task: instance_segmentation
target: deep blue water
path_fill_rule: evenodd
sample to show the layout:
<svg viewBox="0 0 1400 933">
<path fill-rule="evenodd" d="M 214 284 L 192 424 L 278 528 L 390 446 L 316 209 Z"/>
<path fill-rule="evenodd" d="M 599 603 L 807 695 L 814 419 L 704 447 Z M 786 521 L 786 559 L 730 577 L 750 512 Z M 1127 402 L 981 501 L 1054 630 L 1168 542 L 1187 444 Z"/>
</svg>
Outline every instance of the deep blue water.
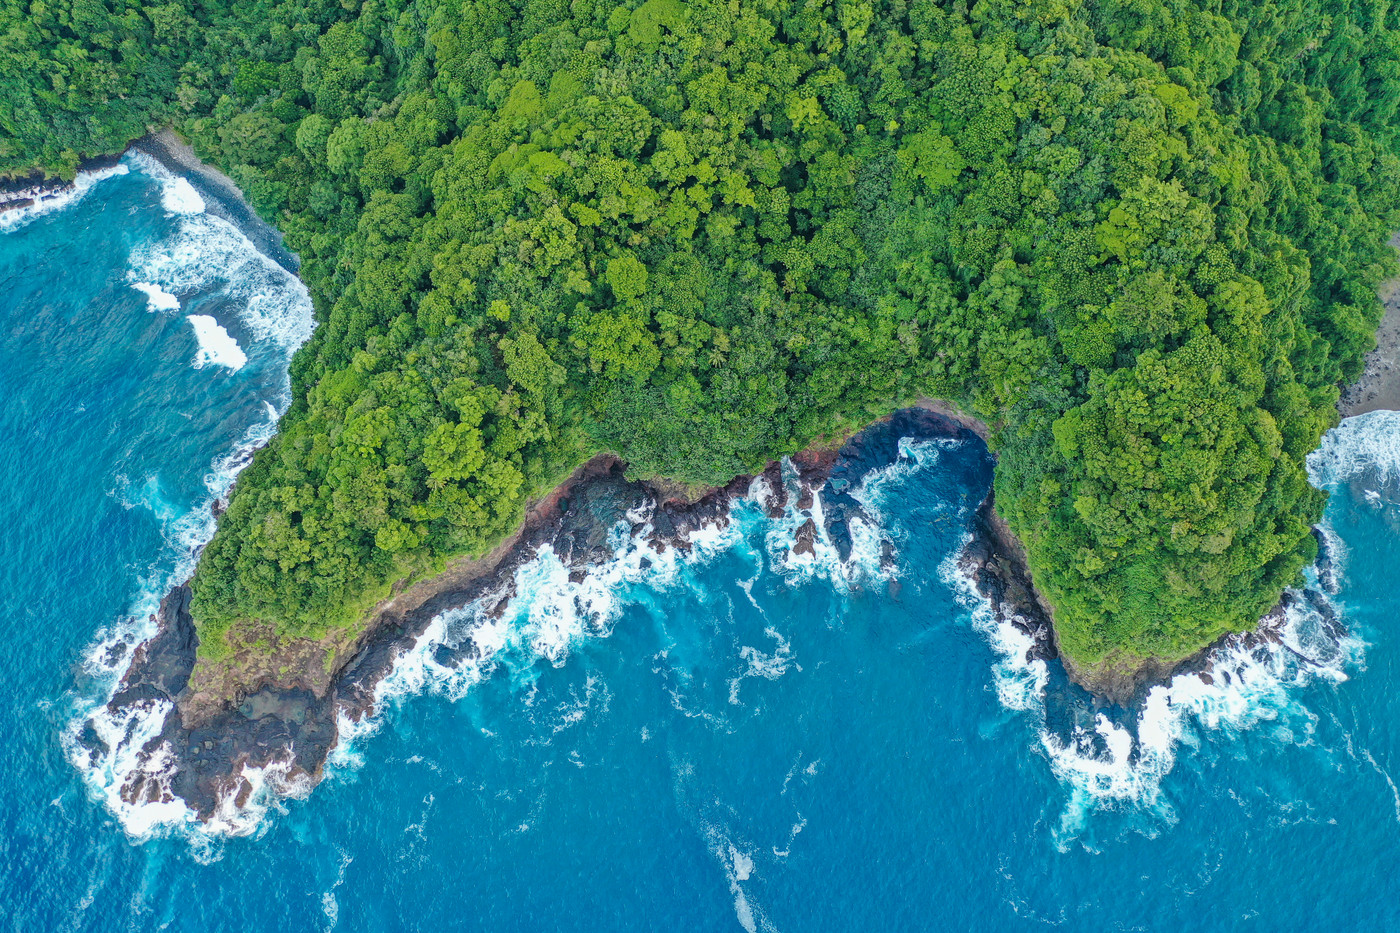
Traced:
<svg viewBox="0 0 1400 933">
<path fill-rule="evenodd" d="M 444 616 L 385 685 L 382 715 L 356 727 L 321 785 L 300 800 L 263 797 L 216 832 L 190 827 L 179 813 L 109 806 L 121 762 L 87 762 L 65 737 L 103 700 L 120 665 L 105 654 L 140 623 L 210 530 L 206 508 L 285 402 L 285 359 L 310 328 L 305 293 L 157 170 L 131 163 L 64 208 L 0 226 L 0 520 L 7 613 L 0 682 L 8 693 L 0 727 L 0 927 L 16 930 L 822 930 L 901 929 L 1383 930 L 1399 928 L 1400 702 L 1394 573 L 1400 559 L 1400 417 L 1383 413 L 1352 420 L 1330 436 L 1313 475 L 1335 490 L 1325 523 L 1339 553 L 1334 604 L 1350 632 L 1338 636 L 1310 608 L 1293 613 L 1283 647 L 1232 659 L 1230 683 L 1179 679 L 1137 717 L 1098 719 L 1056 666 L 1026 661 L 1024 638 L 998 626 L 955 575 L 954 558 L 990 477 L 990 459 L 976 443 L 917 442 L 855 492 L 880 523 L 858 528 L 856 556 L 843 567 L 825 545 L 805 563 L 786 558 L 796 522 L 746 504 L 690 558 L 658 557 L 625 539 L 607 570 L 575 585 L 547 552 L 522 571 L 521 595 L 500 623 L 484 623 L 469 609 Z M 432 646 L 469 630 L 496 653 L 466 670 L 436 668 Z M 879 570 L 879 537 L 895 542 L 896 570 Z"/>
</svg>

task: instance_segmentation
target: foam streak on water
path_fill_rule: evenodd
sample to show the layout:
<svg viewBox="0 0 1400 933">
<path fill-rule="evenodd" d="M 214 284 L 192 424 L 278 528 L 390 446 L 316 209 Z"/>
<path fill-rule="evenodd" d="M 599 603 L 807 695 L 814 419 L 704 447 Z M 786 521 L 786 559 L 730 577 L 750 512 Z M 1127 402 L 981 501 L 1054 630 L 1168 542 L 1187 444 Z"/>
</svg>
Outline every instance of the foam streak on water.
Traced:
<svg viewBox="0 0 1400 933">
<path fill-rule="evenodd" d="M 992 673 L 997 694 L 1004 708 L 1029 716 L 1038 732 L 1041 752 L 1067 792 L 1055 834 L 1061 849 L 1080 839 L 1096 812 L 1133 810 L 1147 819 L 1132 824 L 1137 831 L 1151 833 L 1178 818 L 1163 785 L 1183 750 L 1197 748 L 1213 733 L 1229 737 L 1267 722 L 1277 726 L 1279 735 L 1297 738 L 1312 734 L 1316 714 L 1299 700 L 1301 688 L 1317 682 L 1340 684 L 1363 662 L 1364 643 L 1332 621 L 1339 611 L 1325 592 L 1335 587 L 1310 569 L 1308 589 L 1292 593 L 1276 643 L 1238 644 L 1215 652 L 1211 672 L 1181 674 L 1149 691 L 1141 707 L 1128 716 L 1093 710 L 1082 695 L 1077 701 L 1079 712 L 1050 725 L 1047 716 L 1047 692 L 1053 676 L 1063 683 L 1063 671 L 1033 657 L 1031 637 L 1013 621 L 999 621 L 952 559 L 943 566 L 946 581 L 958 591 L 975 627 L 984 634 L 999 656 Z M 1377 412 L 1348 420 L 1325 437 L 1321 448 L 1308 459 L 1313 484 L 1326 489 L 1348 482 L 1393 483 L 1400 473 L 1400 413 Z M 1328 527 L 1322 527 L 1331 562 L 1327 574 L 1343 573 L 1344 547 Z"/>
<path fill-rule="evenodd" d="M 209 302 L 234 312 L 227 325 L 237 325 L 252 343 L 251 354 L 272 359 L 280 376 L 272 395 L 257 404 L 251 422 L 231 450 L 215 459 L 204 477 L 205 498 L 184 512 L 166 501 L 157 475 L 124 482 L 114 493 L 125 507 L 149 509 L 162 526 L 167 549 L 151 573 L 139 582 L 138 594 L 127 615 L 104 629 L 85 654 L 84 671 L 91 684 L 76 701 L 75 714 L 62 738 L 66 753 L 132 838 L 141 839 L 174 831 L 232 834 L 253 833 L 274 801 L 310 789 L 287 780 L 288 764 L 244 769 L 253 791 L 242 808 L 229 799 L 207 826 L 198 825 L 186 806 L 167 791 L 171 762 L 168 748 L 155 742 L 171 708 L 167 702 L 148 702 L 112 713 L 105 706 L 119 686 L 132 657 L 131 647 L 155 635 L 154 616 L 166 591 L 192 574 L 199 552 L 215 532 L 212 504 L 226 497 L 236 476 L 274 435 L 278 419 L 290 401 L 285 363 L 314 327 L 307 289 L 293 276 L 259 253 L 233 225 L 204 213 L 205 204 L 187 180 L 174 176 L 143 154 L 131 154 L 111 174 L 127 173 L 131 167 L 157 181 L 162 205 L 176 220 L 171 237 L 140 249 L 132 257 L 127 282 L 146 295 L 150 312 L 178 312 L 184 303 Z M 218 320 L 206 313 L 187 315 L 200 349 L 191 362 L 197 368 L 212 364 L 237 373 L 251 358 Z M 138 775 L 153 776 L 167 788 L 161 799 L 133 804 L 122 800 L 122 790 Z M 102 738 L 105 752 L 90 752 L 79 739 L 86 726 Z"/>
<path fill-rule="evenodd" d="M 11 232 L 39 218 L 67 208 L 81 201 L 93 188 L 106 179 L 125 174 L 130 170 L 126 164 L 120 163 L 110 167 L 77 173 L 71 188 L 37 199 L 33 205 L 0 213 L 0 234 Z"/>
</svg>

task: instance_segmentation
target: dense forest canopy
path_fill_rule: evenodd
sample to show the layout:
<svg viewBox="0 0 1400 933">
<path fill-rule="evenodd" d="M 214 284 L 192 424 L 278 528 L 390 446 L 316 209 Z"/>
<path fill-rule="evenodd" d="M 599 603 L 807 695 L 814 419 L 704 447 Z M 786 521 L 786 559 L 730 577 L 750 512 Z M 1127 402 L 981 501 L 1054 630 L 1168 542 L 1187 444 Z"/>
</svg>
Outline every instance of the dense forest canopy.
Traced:
<svg viewBox="0 0 1400 933">
<path fill-rule="evenodd" d="M 950 399 L 992 425 L 998 508 L 1026 543 L 1036 582 L 1054 605 L 1061 646 L 1079 664 L 1189 653 L 1226 631 L 1250 627 L 1311 558 L 1323 495 L 1308 484 L 1302 460 L 1334 422 L 1339 384 L 1358 376 L 1380 315 L 1376 285 L 1394 270 L 1386 239 L 1400 221 L 1398 13 L 1387 0 L 874 0 L 417 0 L 176 0 L 158 7 L 129 0 L 0 0 L 0 170 L 74 170 L 80 155 L 116 149 L 150 125 L 172 122 L 238 182 L 301 257 L 321 326 L 292 364 L 296 400 L 277 437 L 244 474 L 195 577 L 195 611 L 206 656 L 227 652 L 247 619 L 270 621 L 287 638 L 356 624 L 395 580 L 489 548 L 519 521 L 524 505 L 596 451 L 614 449 L 639 473 L 713 484 L 922 396 Z"/>
</svg>

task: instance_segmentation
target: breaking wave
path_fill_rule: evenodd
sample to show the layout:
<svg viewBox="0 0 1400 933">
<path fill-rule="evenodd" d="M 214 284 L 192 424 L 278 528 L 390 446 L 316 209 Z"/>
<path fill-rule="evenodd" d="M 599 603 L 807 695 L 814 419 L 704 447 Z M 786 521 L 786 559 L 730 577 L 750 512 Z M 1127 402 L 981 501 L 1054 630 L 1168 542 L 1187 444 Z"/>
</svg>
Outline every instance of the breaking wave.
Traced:
<svg viewBox="0 0 1400 933">
<path fill-rule="evenodd" d="M 158 477 L 120 478 L 113 493 L 125 508 L 149 510 L 159 523 L 165 546 L 148 574 L 137 581 L 137 595 L 125 616 L 101 630 L 82 658 L 85 687 L 75 701 L 74 715 L 61 737 L 67 757 L 81 772 L 93 794 L 116 816 L 129 836 L 135 840 L 186 832 L 195 843 L 195 854 L 217 858 L 216 836 L 255 833 L 268 809 L 309 789 L 309 784 L 290 779 L 289 763 L 244 769 L 242 776 L 252 790 L 236 803 L 231 794 L 209 824 L 201 824 L 169 787 L 173 764 L 168 746 L 158 739 L 172 706 L 165 700 L 148 700 L 115 710 L 108 709 L 138 646 L 155 634 L 159 602 L 172 586 L 192 575 L 200 551 L 216 530 L 212 505 L 227 497 L 237 475 L 275 434 L 278 420 L 290 402 L 285 363 L 314 327 L 309 295 L 298 279 L 259 253 L 246 237 L 226 221 L 203 214 L 204 204 L 188 181 L 172 175 L 146 156 L 130 153 L 115 173 L 126 173 L 129 166 L 158 181 L 162 206 L 178 219 L 171 237 L 134 253 L 127 280 L 147 297 L 149 311 L 175 312 L 193 300 L 208 299 L 234 310 L 237 321 L 253 344 L 250 351 L 280 360 L 280 376 L 233 447 L 213 460 L 203 478 L 204 496 L 186 511 L 163 495 Z M 194 366 L 220 365 L 237 373 L 250 357 L 210 314 L 187 315 L 200 346 Z M 132 801 L 130 787 L 144 777 L 148 794 Z"/>
<path fill-rule="evenodd" d="M 237 342 L 212 316 L 194 314 L 187 317 L 193 328 L 199 347 L 193 365 L 197 368 L 202 368 L 208 365 L 220 365 L 236 371 L 248 362 L 248 358 Z"/>
<path fill-rule="evenodd" d="M 301 281 L 264 254 L 234 225 L 205 211 L 203 202 L 186 179 L 173 175 L 144 153 L 130 153 L 124 158 L 160 185 L 162 203 L 176 219 L 174 233 L 166 239 L 144 245 L 133 252 L 127 280 L 150 295 L 151 286 L 188 308 L 192 296 L 217 295 L 220 307 L 232 308 L 235 318 L 215 322 L 226 329 L 236 323 L 251 343 L 278 348 L 286 359 L 309 338 L 314 326 L 308 293 Z"/>
<path fill-rule="evenodd" d="M 1305 587 L 1291 592 L 1280 623 L 1257 638 L 1238 639 L 1215 650 L 1205 671 L 1180 674 L 1148 691 L 1140 707 L 1130 711 L 1096 709 L 1090 697 L 1068 684 L 1062 668 L 1040 659 L 1027 629 L 1015 620 L 999 620 L 953 559 L 943 565 L 944 580 L 957 591 L 974 627 L 985 636 L 998 657 L 991 674 L 1002 707 L 1030 718 L 1040 751 L 1067 794 L 1052 835 L 1062 850 L 1075 842 L 1091 846 L 1083 837 L 1095 813 L 1115 812 L 1139 815 L 1133 830 L 1150 834 L 1178 819 L 1163 784 L 1184 751 L 1195 750 L 1214 738 L 1228 739 L 1265 722 L 1273 725 L 1282 737 L 1310 734 L 1316 715 L 1302 699 L 1303 688 L 1315 684 L 1340 684 L 1363 663 L 1365 642 L 1339 624 L 1340 608 L 1332 602 L 1336 576 L 1344 571 L 1345 548 L 1326 522 L 1318 530 L 1326 543 L 1325 565 L 1310 569 Z M 1375 412 L 1348 419 L 1324 437 L 1321 447 L 1307 459 L 1311 481 L 1320 488 L 1334 490 L 1347 483 L 1361 483 L 1364 497 L 1395 497 L 1395 489 L 1380 489 L 1400 479 L 1400 412 Z"/>
<path fill-rule="evenodd" d="M 143 293 L 147 299 L 149 311 L 154 312 L 178 311 L 180 307 L 179 299 L 166 291 L 156 284 L 140 281 L 130 283 L 134 289 Z"/>
<path fill-rule="evenodd" d="M 53 193 L 37 195 L 34 204 L 0 213 L 0 233 L 7 233 L 20 228 L 41 217 L 69 207 L 81 201 L 97 185 L 108 178 L 127 174 L 130 170 L 126 164 L 119 163 L 110 167 L 81 172 L 77 174 L 71 187 Z"/>
</svg>

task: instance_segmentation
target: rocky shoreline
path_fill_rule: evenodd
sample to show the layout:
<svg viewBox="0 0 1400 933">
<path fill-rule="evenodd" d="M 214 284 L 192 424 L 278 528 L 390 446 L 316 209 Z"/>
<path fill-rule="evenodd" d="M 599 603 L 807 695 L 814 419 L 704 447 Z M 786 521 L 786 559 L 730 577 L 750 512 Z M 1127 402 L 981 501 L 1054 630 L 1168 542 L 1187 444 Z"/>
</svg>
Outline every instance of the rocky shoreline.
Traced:
<svg viewBox="0 0 1400 933">
<path fill-rule="evenodd" d="M 983 426 L 927 401 L 876 422 L 838 446 L 815 446 L 790 458 L 791 470 L 774 461 L 759 476 L 742 476 L 690 500 L 665 484 L 627 480 L 623 462 L 607 454 L 593 458 L 529 510 L 517 533 L 483 558 L 453 562 L 444 573 L 399 589 L 330 670 L 314 654 L 285 645 L 259 673 L 201 682 L 194 676 L 198 637 L 189 613 L 190 587 L 180 584 L 161 601 L 157 634 L 136 649 L 131 665 L 105 710 L 117 721 L 125 712 L 169 704 L 163 727 L 136 752 L 140 765 L 129 773 L 120 795 L 128 804 L 183 802 L 203 821 L 244 806 L 255 789 L 250 772 L 277 771 L 280 790 L 308 789 L 320 780 L 326 761 L 338 742 L 342 716 L 356 722 L 375 712 L 376 688 L 440 613 L 474 604 L 488 615 L 501 613 L 514 595 L 514 573 L 548 545 L 578 582 L 614 557 L 608 538 L 621 521 L 655 550 L 690 549 L 693 536 L 703 529 L 727 526 L 732 503 L 752 494 L 772 519 L 794 508 L 801 520 L 790 549 L 794 557 L 813 554 L 817 540 L 830 543 L 844 563 L 852 553 L 851 520 L 860 518 L 861 504 L 846 493 L 871 472 L 895 462 L 900 437 L 980 439 Z M 978 508 L 958 567 L 989 606 L 997 622 L 1012 624 L 1032 639 L 1028 660 L 1058 658 L 1052 612 L 1034 586 L 1021 544 L 997 513 L 990 489 Z M 1229 635 L 1182 662 L 1143 667 L 1097 683 L 1089 702 L 1133 707 L 1154 687 L 1180 674 L 1196 674 L 1211 684 L 1216 660 L 1238 650 L 1284 645 L 1280 634 L 1289 602 L 1300 599 L 1329 612 L 1326 600 L 1307 592 L 1290 594 L 1252 632 Z M 478 655 L 469 637 L 450 649 L 440 647 L 437 663 L 453 667 Z M 100 755 L 111 751 L 90 723 L 79 741 Z M 894 559 L 887 543 L 881 562 Z"/>
<path fill-rule="evenodd" d="M 649 514 L 648 541 L 655 547 L 687 548 L 695 530 L 727 523 L 731 502 L 748 494 L 755 477 L 743 476 L 692 499 L 668 484 L 629 481 L 618 458 L 600 454 L 530 509 L 517 532 L 481 559 L 453 561 L 441 575 L 399 587 L 357 638 L 329 646 L 318 642 L 284 645 L 230 665 L 196 668 L 197 635 L 189 613 L 189 587 L 177 586 L 161 603 L 155 636 L 135 649 L 131 665 L 106 710 L 116 718 L 125 710 L 171 708 L 158 735 L 144 744 L 120 794 L 127 803 L 182 801 L 207 821 L 230 802 L 240 808 L 254 790 L 247 770 L 278 768 L 284 784 L 314 785 L 338 737 L 340 716 L 356 720 L 373 712 L 376 686 L 440 613 L 479 601 L 497 613 L 513 595 L 514 572 L 548 544 L 578 579 L 612 556 L 606 540 L 615 525 L 640 510 Z M 988 436 L 986 426 L 937 400 L 925 399 L 861 431 L 839 446 L 814 447 L 790 458 L 798 473 L 792 505 L 807 516 L 792 542 L 794 555 L 812 554 L 818 536 L 834 543 L 843 560 L 850 555 L 849 522 L 861 506 L 843 491 L 872 469 L 889 463 L 900 436 Z M 972 537 L 959 564 L 999 621 L 1012 624 L 1032 637 L 1032 658 L 1057 658 L 1052 609 L 1035 588 L 1021 543 L 996 512 L 990 490 L 977 513 Z M 262 250 L 292 272 L 297 268 L 276 230 L 256 216 L 231 181 L 200 162 L 169 130 L 138 140 L 130 147 L 189 180 L 213 212 L 235 224 Z M 1129 671 L 1079 671 L 1066 664 L 1071 680 L 1092 689 L 1095 702 L 1131 707 L 1152 687 L 1185 672 L 1207 677 L 1218 652 L 1279 641 L 1288 595 L 1285 599 L 1253 632 L 1226 637 L 1180 663 L 1134 664 Z M 1400 405 L 1400 367 L 1368 364 L 1367 376 L 1344 394 L 1343 415 L 1356 399 L 1389 402 L 1383 381 L 1394 377 Z M 790 504 L 778 462 L 761 473 L 774 497 L 764 504 L 775 518 Z M 1395 318 L 1393 341 L 1384 327 L 1379 355 L 1400 347 L 1400 292 L 1387 295 L 1387 320 Z M 96 751 L 104 742 L 89 723 L 79 740 Z M 443 662 L 461 661 L 475 649 L 468 641 Z M 10 186 L 10 201 L 0 192 L 0 211 L 26 190 Z M 61 185 L 44 188 L 46 198 L 64 189 Z M 812 510 L 819 494 L 823 509 Z"/>
<path fill-rule="evenodd" d="M 1383 316 L 1376 333 L 1377 347 L 1366 356 L 1364 370 L 1356 382 L 1343 390 L 1338 403 L 1339 416 L 1345 418 L 1378 410 L 1400 410 L 1400 277 L 1386 282 L 1378 289 L 1383 307 Z M 1391 247 L 1400 250 L 1400 232 L 1390 240 Z"/>
<path fill-rule="evenodd" d="M 440 613 L 478 602 L 486 613 L 499 613 L 514 594 L 514 572 L 548 545 L 577 580 L 614 556 L 607 537 L 622 521 L 656 550 L 687 549 L 698 530 L 728 525 L 731 503 L 759 489 L 769 517 L 781 517 L 791 504 L 804 518 L 793 541 L 794 556 L 812 552 L 818 536 L 833 545 L 843 562 L 851 555 L 850 521 L 858 517 L 861 505 L 844 492 L 870 472 L 895 461 L 900 437 L 975 437 L 966 420 L 933 411 L 930 406 L 902 410 L 854 435 L 838 448 L 816 446 L 789 459 L 795 478 L 774 461 L 758 477 L 742 476 L 691 501 L 660 484 L 627 480 L 624 464 L 612 455 L 596 456 L 530 509 L 518 533 L 482 559 L 456 562 L 443 574 L 404 589 L 380 607 L 375 618 L 334 669 L 319 678 L 304 664 L 293 678 L 263 678 L 233 691 L 231 697 L 193 683 L 198 637 L 188 611 L 190 590 L 184 583 L 170 592 L 160 606 L 157 635 L 139 647 L 106 711 L 119 720 L 124 711 L 170 704 L 162 729 L 137 752 L 142 765 L 132 770 L 120 792 L 126 803 L 167 803 L 179 798 L 202 819 L 209 820 L 231 803 L 240 808 L 254 791 L 249 770 L 276 768 L 285 786 L 308 787 L 320 779 L 325 761 L 337 742 L 341 715 L 355 721 L 374 712 L 376 686 Z M 1001 616 L 1032 632 L 1044 657 L 1054 657 L 1048 617 L 1038 605 L 1018 547 L 1012 547 L 992 508 L 990 491 L 979 509 L 974 540 L 963 556 L 963 566 Z M 472 656 L 477 649 L 467 640 L 438 662 L 453 665 Z M 79 740 L 97 753 L 108 752 L 98 731 L 88 726 Z"/>
<path fill-rule="evenodd" d="M 74 182 L 55 176 L 50 176 L 40 170 L 26 175 L 0 179 L 0 217 L 8 212 L 32 207 L 62 196 L 74 188 Z M 91 172 L 111 168 L 121 160 L 121 154 L 116 154 L 85 159 L 80 164 L 78 172 Z"/>
</svg>

